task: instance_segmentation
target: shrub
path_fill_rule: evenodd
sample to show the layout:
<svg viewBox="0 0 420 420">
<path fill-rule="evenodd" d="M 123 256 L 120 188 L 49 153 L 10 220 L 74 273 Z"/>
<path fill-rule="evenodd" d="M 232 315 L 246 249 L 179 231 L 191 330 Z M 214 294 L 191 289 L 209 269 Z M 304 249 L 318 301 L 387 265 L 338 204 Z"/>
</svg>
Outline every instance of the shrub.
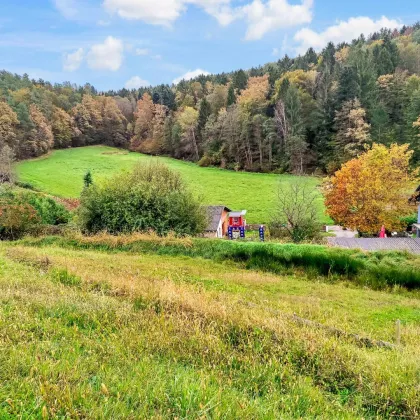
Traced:
<svg viewBox="0 0 420 420">
<path fill-rule="evenodd" d="M 40 221 L 35 209 L 30 205 L 26 203 L 0 202 L 0 239 L 17 239 L 31 230 L 31 228 L 38 224 Z"/>
<path fill-rule="evenodd" d="M 320 228 L 320 224 L 318 218 L 317 195 L 316 187 L 304 180 L 293 181 L 290 185 L 279 184 L 277 210 L 269 226 L 271 237 L 277 237 L 282 238 L 286 235 L 290 237 L 294 243 L 298 243 L 307 240 L 312 240 L 319 234 Z"/>
<path fill-rule="evenodd" d="M 4 239 L 16 239 L 28 233 L 35 233 L 41 226 L 54 225 L 61 225 L 69 222 L 70 218 L 70 214 L 64 207 L 48 197 L 32 192 L 19 190 L 10 186 L 3 186 L 0 190 L 0 237 Z"/>
<path fill-rule="evenodd" d="M 207 155 L 204 155 L 198 162 L 198 166 L 203 167 L 208 167 L 213 165 L 213 161 L 211 157 Z"/>
<path fill-rule="evenodd" d="M 162 237 L 172 231 L 181 236 L 198 234 L 204 230 L 206 221 L 199 202 L 186 187 L 179 174 L 159 163 L 151 163 L 144 166 L 137 166 L 133 172 L 119 175 L 100 184 L 91 185 L 82 192 L 81 203 L 78 212 L 80 228 L 86 233 L 95 233 L 106 231 L 113 234 L 152 230 Z"/>
<path fill-rule="evenodd" d="M 64 206 L 58 203 L 54 200 L 48 197 L 32 193 L 24 193 L 20 195 L 22 201 L 26 202 L 35 208 L 40 219 L 42 224 L 51 225 L 56 225 L 65 224 L 69 222 L 71 217 L 69 211 L 66 210 Z"/>
</svg>

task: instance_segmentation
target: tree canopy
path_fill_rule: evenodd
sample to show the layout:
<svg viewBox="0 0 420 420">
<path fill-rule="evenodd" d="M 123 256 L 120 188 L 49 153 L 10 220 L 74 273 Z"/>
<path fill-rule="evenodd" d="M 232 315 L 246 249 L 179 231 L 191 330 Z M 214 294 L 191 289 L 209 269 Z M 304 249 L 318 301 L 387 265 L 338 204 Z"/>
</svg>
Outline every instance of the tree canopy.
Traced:
<svg viewBox="0 0 420 420">
<path fill-rule="evenodd" d="M 413 209 L 409 202 L 410 194 L 419 184 L 418 170 L 410 171 L 410 160 L 414 153 L 408 150 L 408 145 L 401 145 L 393 144 L 389 147 L 382 145 L 374 144 L 371 148 L 358 157 L 349 161 L 325 183 L 325 203 L 329 216 L 336 222 L 348 228 L 354 229 L 367 234 L 378 234 L 383 224 L 389 230 L 401 230 L 404 226 L 404 221 L 400 218 L 413 214 Z"/>
<path fill-rule="evenodd" d="M 164 85 L 137 89 L 100 92 L 89 84 L 78 86 L 67 82 L 53 85 L 43 80 L 31 80 L 27 75 L 19 76 L 4 71 L 0 72 L 0 145 L 8 144 L 17 159 L 39 156 L 54 148 L 64 148 L 102 143 L 150 154 L 161 154 L 237 170 L 290 172 L 295 173 L 332 173 L 342 164 L 362 153 L 365 147 L 375 143 L 389 146 L 393 143 L 409 144 L 414 153 L 412 163 L 418 163 L 420 159 L 419 125 L 420 121 L 420 23 L 394 31 L 383 29 L 366 38 L 362 36 L 350 43 L 328 44 L 320 53 L 311 48 L 304 54 L 293 58 L 286 56 L 277 61 L 253 68 L 225 73 L 202 76 L 173 85 Z"/>
</svg>

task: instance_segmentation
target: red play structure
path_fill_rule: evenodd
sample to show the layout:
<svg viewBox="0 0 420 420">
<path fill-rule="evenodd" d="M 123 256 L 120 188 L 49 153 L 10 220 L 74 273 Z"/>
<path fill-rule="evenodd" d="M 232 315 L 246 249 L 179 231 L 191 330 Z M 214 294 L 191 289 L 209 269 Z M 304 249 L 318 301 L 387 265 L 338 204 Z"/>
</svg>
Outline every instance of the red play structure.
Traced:
<svg viewBox="0 0 420 420">
<path fill-rule="evenodd" d="M 246 213 L 245 209 L 244 211 L 238 212 L 229 212 L 229 220 L 228 235 L 230 239 L 245 238 L 246 218 L 245 220 Z"/>
</svg>

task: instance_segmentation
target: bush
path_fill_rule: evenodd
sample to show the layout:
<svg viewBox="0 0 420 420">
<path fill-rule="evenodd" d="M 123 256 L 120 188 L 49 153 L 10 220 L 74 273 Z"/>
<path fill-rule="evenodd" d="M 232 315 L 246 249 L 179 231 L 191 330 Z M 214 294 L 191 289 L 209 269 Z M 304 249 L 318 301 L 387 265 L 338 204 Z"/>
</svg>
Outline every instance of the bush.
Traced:
<svg viewBox="0 0 420 420">
<path fill-rule="evenodd" d="M 35 193 L 21 190 L 8 186 L 3 186 L 0 190 L 0 237 L 3 239 L 16 239 L 28 233 L 36 232 L 40 227 L 50 225 L 61 225 L 69 222 L 70 218 L 70 214 L 64 207 L 48 197 Z"/>
<path fill-rule="evenodd" d="M 152 230 L 162 237 L 172 231 L 176 234 L 181 236 L 198 234 L 204 230 L 206 223 L 205 217 L 198 202 L 184 184 L 179 174 L 158 163 L 151 163 L 145 166 L 138 166 L 130 173 L 119 175 L 100 184 L 96 184 L 84 189 L 81 198 L 81 202 L 78 212 L 78 220 L 83 233 L 95 233 L 106 231 L 113 234 Z"/>
<path fill-rule="evenodd" d="M 30 193 L 21 194 L 21 199 L 29 204 L 35 208 L 40 219 L 42 224 L 49 225 L 58 225 L 65 224 L 69 222 L 71 217 L 70 213 L 65 208 L 65 207 L 58 203 L 54 200 L 48 197 L 36 194 Z"/>
<path fill-rule="evenodd" d="M 279 184 L 277 211 L 269 225 L 269 230 L 272 238 L 283 238 L 287 235 L 293 242 L 298 243 L 307 240 L 313 240 L 319 235 L 320 225 L 318 218 L 318 209 L 317 202 L 318 196 L 316 187 L 305 180 L 296 180 L 289 185 Z"/>
<path fill-rule="evenodd" d="M 204 155 L 198 162 L 198 166 L 203 167 L 208 167 L 213 165 L 213 161 L 211 157 L 207 155 Z"/>
<path fill-rule="evenodd" d="M 26 203 L 10 202 L 0 202 L 0 239 L 10 239 L 12 240 L 17 239 L 30 231 L 32 227 L 36 226 L 40 221 L 35 209 L 30 205 Z"/>
</svg>

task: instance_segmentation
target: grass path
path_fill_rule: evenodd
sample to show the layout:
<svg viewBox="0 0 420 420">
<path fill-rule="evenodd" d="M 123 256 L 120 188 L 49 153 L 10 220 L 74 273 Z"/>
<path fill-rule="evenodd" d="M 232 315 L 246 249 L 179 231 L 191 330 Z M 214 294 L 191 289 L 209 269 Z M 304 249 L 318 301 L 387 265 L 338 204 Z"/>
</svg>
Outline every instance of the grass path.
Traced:
<svg viewBox="0 0 420 420">
<path fill-rule="evenodd" d="M 57 196 L 66 197 L 79 197 L 83 184 L 83 177 L 87 170 L 91 170 L 95 181 L 124 170 L 130 170 L 137 162 L 144 162 L 154 159 L 158 159 L 181 173 L 185 180 L 191 187 L 203 200 L 204 204 L 213 205 L 226 205 L 235 210 L 248 209 L 248 223 L 268 223 L 275 208 L 277 191 L 279 182 L 287 183 L 297 178 L 291 175 L 282 175 L 236 172 L 212 168 L 201 168 L 192 163 L 161 157 L 156 158 L 136 153 L 132 153 L 104 146 L 93 146 L 61 150 L 56 150 L 46 157 L 22 162 L 17 165 L 18 174 L 21 181 L 28 182 L 41 190 Z M 324 213 L 323 202 L 320 194 L 319 205 L 320 216 L 324 222 L 329 221 Z M 321 181 L 317 178 L 304 177 L 315 185 Z"/>
</svg>

